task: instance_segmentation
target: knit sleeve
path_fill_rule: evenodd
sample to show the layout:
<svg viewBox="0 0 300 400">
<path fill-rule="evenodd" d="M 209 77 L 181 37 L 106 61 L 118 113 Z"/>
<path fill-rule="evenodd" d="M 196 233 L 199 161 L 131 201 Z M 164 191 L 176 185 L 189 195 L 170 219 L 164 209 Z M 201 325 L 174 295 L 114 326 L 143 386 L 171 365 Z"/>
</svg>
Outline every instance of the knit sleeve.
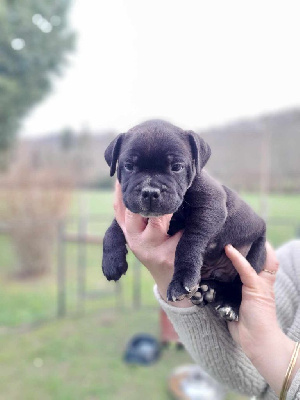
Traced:
<svg viewBox="0 0 300 400">
<path fill-rule="evenodd" d="M 227 328 L 227 323 L 219 318 L 210 306 L 202 308 L 195 306 L 188 308 L 177 308 L 166 303 L 160 296 L 155 286 L 154 292 L 161 306 L 168 316 L 179 336 L 181 341 L 194 360 L 207 372 L 214 378 L 228 388 L 246 395 L 268 400 L 279 399 L 264 379 L 258 372 L 240 348 L 233 340 Z M 300 241 L 293 241 L 280 248 L 277 253 L 280 264 L 280 270 L 277 275 L 275 286 L 277 313 L 279 322 L 284 332 L 294 340 L 300 341 L 300 310 L 299 306 L 300 278 Z M 294 378 L 288 394 L 288 400 L 300 400 L 300 371 Z"/>
<path fill-rule="evenodd" d="M 300 400 L 300 372 L 299 370 L 294 378 L 287 395 L 287 400 Z"/>
<path fill-rule="evenodd" d="M 235 344 L 227 328 L 227 323 L 219 318 L 211 307 L 207 306 L 203 308 L 192 306 L 188 308 L 177 308 L 166 303 L 160 296 L 156 286 L 154 290 L 155 295 L 163 309 L 172 323 L 179 336 L 181 341 L 194 360 L 207 372 L 214 378 L 228 389 L 237 391 L 244 395 L 261 397 L 267 388 L 267 384 L 243 352 L 240 347 Z M 271 394 L 267 399 L 272 399 Z"/>
<path fill-rule="evenodd" d="M 300 240 L 295 240 L 286 244 L 277 250 L 277 255 L 283 275 L 283 279 L 279 280 L 275 287 L 277 295 L 276 301 L 277 303 L 277 313 L 283 329 L 290 338 L 296 342 L 300 342 L 300 260 Z M 287 400 L 300 400 L 300 369 L 294 377 L 287 395 Z"/>
</svg>

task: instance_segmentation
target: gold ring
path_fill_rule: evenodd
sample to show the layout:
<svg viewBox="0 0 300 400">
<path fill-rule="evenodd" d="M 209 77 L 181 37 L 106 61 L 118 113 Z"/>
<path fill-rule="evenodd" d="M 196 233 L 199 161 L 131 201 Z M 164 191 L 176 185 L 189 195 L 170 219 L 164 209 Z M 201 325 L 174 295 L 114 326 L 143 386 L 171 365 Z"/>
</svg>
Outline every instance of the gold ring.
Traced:
<svg viewBox="0 0 300 400">
<path fill-rule="evenodd" d="M 272 271 L 265 269 L 261 270 L 268 273 L 269 273 L 273 275 L 276 274 L 277 271 Z"/>
</svg>

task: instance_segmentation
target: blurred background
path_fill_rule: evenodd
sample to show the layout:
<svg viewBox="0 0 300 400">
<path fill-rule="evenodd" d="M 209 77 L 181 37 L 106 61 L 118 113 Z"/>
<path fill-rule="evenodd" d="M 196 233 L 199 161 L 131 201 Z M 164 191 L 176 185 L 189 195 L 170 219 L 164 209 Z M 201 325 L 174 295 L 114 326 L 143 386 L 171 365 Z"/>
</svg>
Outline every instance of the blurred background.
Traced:
<svg viewBox="0 0 300 400">
<path fill-rule="evenodd" d="M 169 378 L 171 371 L 179 365 L 192 363 L 191 358 L 179 345 L 152 295 L 152 279 L 130 253 L 128 274 L 117 284 L 107 282 L 101 272 L 102 237 L 113 216 L 113 183 L 103 157 L 104 149 L 116 135 L 147 119 L 163 118 L 185 129 L 194 129 L 210 144 L 213 154 L 206 168 L 214 176 L 237 191 L 267 221 L 269 241 L 276 247 L 289 240 L 300 236 L 300 60 L 297 54 L 300 31 L 298 20 L 300 4 L 296 1 L 246 1 L 156 0 L 142 2 L 137 0 L 92 1 L 66 0 L 0 0 L 0 383 L 0 399 L 98 399 L 105 400 L 170 399 Z M 122 360 L 127 343 L 136 333 L 149 333 L 165 345 L 158 361 L 150 366 L 129 366 Z M 227 399 L 243 399 L 238 394 L 226 393 Z"/>
</svg>

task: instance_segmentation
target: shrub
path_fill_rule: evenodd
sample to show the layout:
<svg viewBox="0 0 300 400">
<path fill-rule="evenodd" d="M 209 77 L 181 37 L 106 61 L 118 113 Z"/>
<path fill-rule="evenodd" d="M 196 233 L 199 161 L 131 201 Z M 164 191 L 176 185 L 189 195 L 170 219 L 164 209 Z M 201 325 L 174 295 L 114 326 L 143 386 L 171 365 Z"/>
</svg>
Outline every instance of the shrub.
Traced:
<svg viewBox="0 0 300 400">
<path fill-rule="evenodd" d="M 1 198 L 2 210 L 2 218 L 7 222 L 9 231 L 15 248 L 17 260 L 16 271 L 17 275 L 23 277 L 34 276 L 43 274 L 51 269 L 52 259 L 56 236 L 58 222 L 66 215 L 68 207 L 70 203 L 72 188 L 72 179 L 61 171 L 50 170 L 36 171 L 26 167 L 22 168 L 19 168 L 8 174 L 2 182 Z"/>
</svg>

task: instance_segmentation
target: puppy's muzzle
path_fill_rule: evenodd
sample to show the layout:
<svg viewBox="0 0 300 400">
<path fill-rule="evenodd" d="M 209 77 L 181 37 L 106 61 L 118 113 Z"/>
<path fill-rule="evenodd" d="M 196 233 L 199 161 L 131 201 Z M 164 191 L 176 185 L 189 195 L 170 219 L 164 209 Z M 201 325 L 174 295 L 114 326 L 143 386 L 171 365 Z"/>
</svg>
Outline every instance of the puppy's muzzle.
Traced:
<svg viewBox="0 0 300 400">
<path fill-rule="evenodd" d="M 141 190 L 141 198 L 143 206 L 150 210 L 151 210 L 152 207 L 155 207 L 159 201 L 159 198 L 161 193 L 159 188 L 150 187 L 146 187 Z"/>
</svg>

